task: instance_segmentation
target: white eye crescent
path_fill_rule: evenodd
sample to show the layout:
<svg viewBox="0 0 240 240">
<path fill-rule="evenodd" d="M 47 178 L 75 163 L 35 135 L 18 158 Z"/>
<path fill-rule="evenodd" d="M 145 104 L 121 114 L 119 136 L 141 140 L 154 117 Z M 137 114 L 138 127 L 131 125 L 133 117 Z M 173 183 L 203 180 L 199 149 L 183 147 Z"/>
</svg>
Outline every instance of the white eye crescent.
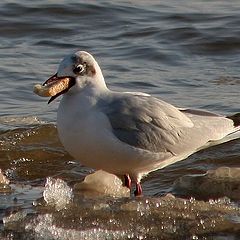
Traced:
<svg viewBox="0 0 240 240">
<path fill-rule="evenodd" d="M 75 67 L 73 70 L 73 71 L 75 74 L 79 74 L 83 72 L 84 70 L 84 66 L 81 64 L 80 64 L 76 66 Z"/>
</svg>

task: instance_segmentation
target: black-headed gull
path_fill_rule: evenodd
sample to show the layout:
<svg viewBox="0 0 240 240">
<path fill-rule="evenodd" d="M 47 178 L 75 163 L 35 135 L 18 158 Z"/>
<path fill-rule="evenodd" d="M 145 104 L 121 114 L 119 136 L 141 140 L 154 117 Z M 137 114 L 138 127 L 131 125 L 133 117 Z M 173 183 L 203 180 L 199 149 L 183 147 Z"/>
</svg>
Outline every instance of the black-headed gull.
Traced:
<svg viewBox="0 0 240 240">
<path fill-rule="evenodd" d="M 135 182 L 136 186 L 135 195 L 142 195 L 142 190 L 140 182 L 144 175 L 186 158 L 190 155 L 201 149 L 235 139 L 240 137 L 240 119 L 238 115 L 231 117 L 226 117 L 204 111 L 187 109 L 179 109 L 170 104 L 144 93 L 130 92 L 118 92 L 109 90 L 106 85 L 100 67 L 92 55 L 83 51 L 79 51 L 64 58 L 59 67 L 57 73 L 46 81 L 43 86 L 37 85 L 33 91 L 42 96 L 51 96 L 50 102 L 58 96 L 63 94 L 57 113 L 57 127 L 60 139 L 66 150 L 76 159 L 80 160 L 82 164 L 97 169 L 102 169 L 108 172 L 125 176 L 125 185 L 131 188 L 131 181 Z"/>
</svg>

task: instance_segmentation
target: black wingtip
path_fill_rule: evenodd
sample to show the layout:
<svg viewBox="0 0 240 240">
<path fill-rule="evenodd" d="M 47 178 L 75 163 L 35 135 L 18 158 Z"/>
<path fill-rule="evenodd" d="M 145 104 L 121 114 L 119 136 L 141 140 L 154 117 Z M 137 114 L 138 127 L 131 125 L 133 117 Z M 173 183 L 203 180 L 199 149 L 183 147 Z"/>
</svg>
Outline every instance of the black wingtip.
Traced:
<svg viewBox="0 0 240 240">
<path fill-rule="evenodd" d="M 231 116 L 227 116 L 227 118 L 231 119 L 234 123 L 234 125 L 235 127 L 240 126 L 240 113 L 237 113 Z"/>
</svg>

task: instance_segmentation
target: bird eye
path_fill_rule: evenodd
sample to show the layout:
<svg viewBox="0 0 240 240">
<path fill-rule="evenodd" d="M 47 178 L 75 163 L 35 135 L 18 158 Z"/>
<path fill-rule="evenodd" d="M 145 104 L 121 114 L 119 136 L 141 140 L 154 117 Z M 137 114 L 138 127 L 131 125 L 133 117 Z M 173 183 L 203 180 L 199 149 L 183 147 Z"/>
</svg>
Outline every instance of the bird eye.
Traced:
<svg viewBox="0 0 240 240">
<path fill-rule="evenodd" d="M 79 74 L 83 72 L 84 70 L 84 66 L 80 64 L 76 66 L 73 70 L 73 71 L 75 74 Z"/>
</svg>

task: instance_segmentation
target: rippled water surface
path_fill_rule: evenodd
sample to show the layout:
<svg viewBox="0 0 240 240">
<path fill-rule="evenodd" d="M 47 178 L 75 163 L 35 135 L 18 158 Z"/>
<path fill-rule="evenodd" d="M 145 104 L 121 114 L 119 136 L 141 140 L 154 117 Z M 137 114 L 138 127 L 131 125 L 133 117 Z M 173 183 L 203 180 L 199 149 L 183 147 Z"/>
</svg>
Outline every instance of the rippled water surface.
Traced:
<svg viewBox="0 0 240 240">
<path fill-rule="evenodd" d="M 0 4 L 0 80 L 1 84 L 0 95 L 0 168 L 11 182 L 11 190 L 5 189 L 0 195 L 0 214 L 1 218 L 14 208 L 26 209 L 30 213 L 34 212 L 32 202 L 41 197 L 46 177 L 60 177 L 69 183 L 81 179 L 92 170 L 81 166 L 66 153 L 58 139 L 55 123 L 58 100 L 48 105 L 46 100 L 33 94 L 32 90 L 34 83 L 41 83 L 55 73 L 59 62 L 65 55 L 78 50 L 87 50 L 95 56 L 101 67 L 109 88 L 118 90 L 147 92 L 180 107 L 191 107 L 204 109 L 224 114 L 240 112 L 239 96 L 240 88 L 240 1 L 189 1 L 185 0 L 153 1 L 63 1 L 11 1 L 3 0 Z M 232 142 L 197 153 L 186 160 L 153 173 L 143 180 L 144 195 L 152 197 L 159 197 L 167 193 L 172 193 L 178 196 L 189 198 L 192 196 L 201 200 L 226 196 L 226 191 L 215 193 L 207 190 L 204 194 L 177 187 L 184 175 L 202 175 L 207 171 L 226 166 L 233 169 L 240 167 L 240 140 Z M 227 234 L 224 229 L 209 235 L 210 239 L 239 239 L 240 233 L 239 220 L 234 219 L 235 227 Z M 233 204 L 239 205 L 240 191 L 235 185 L 234 194 L 227 194 Z M 143 239 L 144 235 L 120 235 L 119 239 Z M 15 229 L 12 238 L 2 226 L 0 230 L 6 231 L 5 238 L 10 239 L 19 239 Z M 176 239 L 174 234 L 168 234 L 165 239 Z M 148 217 L 141 224 L 151 226 Z M 113 209 L 117 212 L 118 207 L 114 202 Z M 194 231 L 189 236 L 195 239 Z M 122 224 L 114 230 L 120 231 Z M 50 221 L 44 214 L 43 220 Z"/>
</svg>

